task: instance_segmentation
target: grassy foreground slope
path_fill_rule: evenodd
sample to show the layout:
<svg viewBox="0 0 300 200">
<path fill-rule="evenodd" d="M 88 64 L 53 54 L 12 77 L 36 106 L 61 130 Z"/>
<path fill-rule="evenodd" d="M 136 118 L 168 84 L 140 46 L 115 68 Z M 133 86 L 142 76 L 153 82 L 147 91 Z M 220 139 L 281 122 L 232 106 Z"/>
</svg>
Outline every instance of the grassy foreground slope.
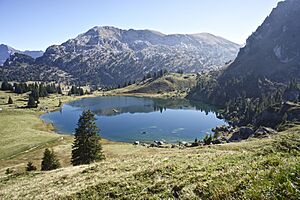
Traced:
<svg viewBox="0 0 300 200">
<path fill-rule="evenodd" d="M 107 160 L 89 165 L 73 167 L 67 167 L 49 172 L 39 172 L 10 175 L 3 175 L 0 179 L 0 199 L 7 199 L 89 199 L 108 199 L 112 198 L 123 199 L 165 199 L 169 198 L 194 199 L 300 199 L 300 127 L 298 126 L 267 139 L 252 139 L 244 142 L 186 149 L 168 149 L 148 148 L 126 144 L 104 144 L 104 150 Z"/>
<path fill-rule="evenodd" d="M 57 109 L 59 99 L 63 102 L 72 100 L 78 97 L 56 96 L 41 99 L 40 107 L 36 109 L 30 109 L 18 108 L 26 105 L 27 96 L 14 94 L 0 91 L 0 105 L 3 110 L 0 113 L 0 156 L 0 199 L 109 199 L 113 198 L 120 199 L 166 199 L 170 198 L 191 199 L 300 199 L 300 126 L 296 126 L 278 134 L 266 139 L 253 139 L 239 143 L 234 143 L 185 149 L 170 149 L 148 148 L 127 144 L 102 141 L 104 152 L 107 159 L 101 162 L 88 165 L 74 167 L 70 166 L 70 156 L 73 137 L 54 134 L 52 126 L 44 124 L 38 116 L 48 110 Z M 62 164 L 63 168 L 54 171 L 25 173 L 24 168 L 29 160 L 40 169 L 40 164 L 43 152 L 46 147 L 53 148 Z M 13 105 L 6 104 L 9 95 L 15 100 Z M 13 169 L 13 173 L 8 175 L 4 174 L 7 168 Z"/>
</svg>

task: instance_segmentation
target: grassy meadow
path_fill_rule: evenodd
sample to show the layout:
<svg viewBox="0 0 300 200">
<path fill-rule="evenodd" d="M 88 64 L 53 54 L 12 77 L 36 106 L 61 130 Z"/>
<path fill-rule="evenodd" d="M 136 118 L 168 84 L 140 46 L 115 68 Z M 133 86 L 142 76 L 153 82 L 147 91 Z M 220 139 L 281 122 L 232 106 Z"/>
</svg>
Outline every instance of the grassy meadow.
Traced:
<svg viewBox="0 0 300 200">
<path fill-rule="evenodd" d="M 73 97 L 53 95 L 46 98 L 41 98 L 39 108 L 33 109 L 19 108 L 26 105 L 27 96 L 0 91 L 0 137 L 0 199 L 137 199 L 299 199 L 300 195 L 300 125 L 296 126 L 271 137 L 263 139 L 252 139 L 238 143 L 197 147 L 193 148 L 169 148 L 165 149 L 136 146 L 130 144 L 113 142 L 102 140 L 103 148 L 106 160 L 88 165 L 70 167 L 71 146 L 73 140 L 72 136 L 59 135 L 55 133 L 52 126 L 44 123 L 39 117 L 42 113 L 57 109 L 59 101 L 66 102 L 80 97 Z M 43 152 L 46 147 L 54 149 L 63 167 L 54 171 L 44 172 L 39 171 Z M 32 172 L 25 172 L 25 167 L 28 161 L 32 161 L 38 167 L 38 171 Z M 7 105 L 8 95 L 13 98 L 14 105 Z M 5 174 L 7 168 L 13 170 L 11 174 Z"/>
<path fill-rule="evenodd" d="M 298 199 L 300 195 L 300 183 L 299 179 L 300 169 L 300 152 L 299 145 L 300 141 L 299 126 L 290 130 L 283 132 L 271 138 L 261 140 L 255 139 L 238 143 L 183 149 L 168 149 L 148 148 L 119 143 L 109 144 L 103 144 L 106 160 L 93 164 L 74 167 L 67 167 L 48 172 L 41 172 L 23 173 L 8 175 L 2 175 L 0 179 L 0 198 L 7 199 L 17 199 L 21 198 L 28 199 L 104 199 L 171 199 L 175 198 L 186 199 Z"/>
</svg>

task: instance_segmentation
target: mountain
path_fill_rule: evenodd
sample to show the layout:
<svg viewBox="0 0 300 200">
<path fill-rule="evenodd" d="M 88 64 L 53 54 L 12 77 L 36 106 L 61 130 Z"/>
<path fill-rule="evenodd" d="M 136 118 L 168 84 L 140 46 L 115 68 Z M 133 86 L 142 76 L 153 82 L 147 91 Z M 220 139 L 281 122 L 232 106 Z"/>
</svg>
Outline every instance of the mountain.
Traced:
<svg viewBox="0 0 300 200">
<path fill-rule="evenodd" d="M 44 52 L 42 51 L 30 51 L 28 50 L 24 51 L 20 51 L 13 48 L 9 46 L 4 44 L 0 44 L 0 65 L 2 65 L 9 57 L 15 53 L 18 53 L 27 55 L 32 57 L 35 58 L 42 56 Z"/>
<path fill-rule="evenodd" d="M 112 27 L 104 26 L 106 27 L 95 27 L 73 39 L 71 39 L 60 45 L 55 45 L 48 48 L 43 56 L 37 59 L 37 63 L 46 64 L 50 66 L 55 66 L 69 73 L 76 79 L 84 83 L 88 82 L 99 83 L 106 85 L 114 85 L 130 80 L 134 80 L 140 78 L 147 73 L 153 71 L 157 71 L 165 68 L 172 72 L 182 68 L 186 72 L 199 72 L 222 66 L 226 62 L 235 58 L 240 46 L 222 38 L 206 33 L 190 35 L 182 35 L 178 34 L 170 35 L 166 35 L 155 31 L 147 30 L 124 30 Z"/>
<path fill-rule="evenodd" d="M 223 105 L 234 100 L 239 97 L 258 98 L 264 98 L 267 96 L 274 95 L 278 92 L 282 92 L 283 87 L 293 80 L 300 82 L 300 26 L 298 22 L 300 19 L 300 1 L 296 0 L 287 0 L 278 3 L 277 7 L 273 9 L 271 13 L 257 29 L 247 40 L 245 47 L 241 48 L 236 59 L 225 68 L 211 75 L 213 80 L 207 81 L 204 76 L 199 84 L 189 96 L 195 99 L 213 102 L 219 105 Z"/>
<path fill-rule="evenodd" d="M 164 68 L 170 71 L 176 71 L 180 69 L 186 72 L 199 72 L 217 68 L 236 57 L 238 50 L 240 46 L 225 39 L 206 33 L 187 35 L 173 34 L 175 35 L 166 35 L 155 31 L 147 30 L 124 30 L 112 27 L 104 26 L 106 27 L 95 27 L 82 34 L 59 45 L 50 46 L 43 55 L 35 60 L 34 65 L 39 66 L 47 66 L 48 71 L 56 68 L 62 71 L 70 77 L 70 81 L 83 84 L 112 85 L 122 84 L 126 81 L 140 79 L 149 72 L 155 72 Z M 11 63 L 10 66 L 3 66 L 2 70 L 5 69 L 6 73 L 13 74 L 17 69 Z M 25 66 L 30 64 L 23 63 L 22 65 Z M 13 78 L 4 74 L 3 72 L 3 76 Z M 49 77 L 42 77 L 41 78 L 46 79 Z"/>
<path fill-rule="evenodd" d="M 15 53 L 9 57 L 5 62 L 1 68 L 0 66 L 0 80 L 6 80 L 17 81 L 21 82 L 33 80 L 38 81 L 51 81 L 49 80 L 66 81 L 70 79 L 69 75 L 65 72 L 56 67 L 48 67 L 50 66 L 40 64 L 40 65 L 35 64 L 35 59 L 30 56 L 23 54 L 17 53 Z"/>
<path fill-rule="evenodd" d="M 300 81 L 300 25 L 297 20 L 300 20 L 300 1 L 296 0 L 286 0 L 286 1 L 278 3 L 278 5 L 265 20 L 261 26 L 248 38 L 245 47 L 241 49 L 236 59 L 224 72 L 219 79 L 223 81 L 235 77 L 239 77 L 251 74 L 252 75 L 258 77 L 264 77 L 273 81 L 285 83 L 289 82 L 293 77 Z"/>
</svg>

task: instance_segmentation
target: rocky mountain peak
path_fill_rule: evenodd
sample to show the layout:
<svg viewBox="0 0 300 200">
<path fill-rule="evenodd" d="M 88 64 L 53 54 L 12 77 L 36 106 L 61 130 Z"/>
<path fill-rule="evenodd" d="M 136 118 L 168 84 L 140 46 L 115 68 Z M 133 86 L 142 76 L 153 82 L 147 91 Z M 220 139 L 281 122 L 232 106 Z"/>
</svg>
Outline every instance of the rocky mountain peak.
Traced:
<svg viewBox="0 0 300 200">
<path fill-rule="evenodd" d="M 139 79 L 149 72 L 155 72 L 164 68 L 170 71 L 176 71 L 180 68 L 186 72 L 199 72 L 217 68 L 225 64 L 226 62 L 235 58 L 240 46 L 223 38 L 207 34 L 198 34 L 194 35 L 182 34 L 178 34 L 166 35 L 156 31 L 148 30 L 135 30 L 133 29 L 125 30 L 109 26 L 100 27 L 96 26 L 81 34 L 59 45 L 50 46 L 41 58 L 36 59 L 36 64 L 46 66 L 58 68 L 71 76 L 78 82 L 105 85 L 117 85 L 126 81 Z"/>
</svg>

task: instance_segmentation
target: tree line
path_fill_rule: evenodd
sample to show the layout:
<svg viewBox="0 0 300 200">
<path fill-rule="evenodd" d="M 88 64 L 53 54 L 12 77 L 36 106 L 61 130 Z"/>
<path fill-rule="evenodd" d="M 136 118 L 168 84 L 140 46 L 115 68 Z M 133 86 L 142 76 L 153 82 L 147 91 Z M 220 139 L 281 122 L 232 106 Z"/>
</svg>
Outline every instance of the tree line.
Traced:
<svg viewBox="0 0 300 200">
<path fill-rule="evenodd" d="M 300 87 L 296 80 L 292 80 L 286 85 L 276 85 L 276 83 L 272 83 L 263 77 L 258 77 L 251 75 L 246 75 L 243 77 L 234 77 L 230 79 L 220 80 L 205 75 L 203 76 L 199 76 L 197 86 L 190 91 L 189 98 L 194 98 L 198 100 L 218 106 L 222 112 L 221 114 L 233 124 L 239 126 L 252 125 L 253 119 L 271 106 L 282 103 L 284 95 L 290 90 L 298 90 L 300 93 Z M 300 101 L 300 96 L 296 99 L 296 101 Z"/>
<path fill-rule="evenodd" d="M 34 83 L 30 84 L 24 83 L 15 83 L 11 84 L 6 81 L 3 81 L 1 85 L 1 90 L 6 91 L 10 91 L 19 94 L 29 93 L 29 99 L 28 97 L 27 107 L 30 108 L 34 108 L 38 106 L 40 97 L 46 97 L 50 95 L 48 94 L 53 94 L 57 93 L 58 94 L 62 94 L 62 90 L 60 84 L 56 85 L 55 83 L 48 84 L 40 83 Z M 8 104 L 13 104 L 13 101 L 11 97 L 9 97 L 8 102 Z"/>
</svg>

